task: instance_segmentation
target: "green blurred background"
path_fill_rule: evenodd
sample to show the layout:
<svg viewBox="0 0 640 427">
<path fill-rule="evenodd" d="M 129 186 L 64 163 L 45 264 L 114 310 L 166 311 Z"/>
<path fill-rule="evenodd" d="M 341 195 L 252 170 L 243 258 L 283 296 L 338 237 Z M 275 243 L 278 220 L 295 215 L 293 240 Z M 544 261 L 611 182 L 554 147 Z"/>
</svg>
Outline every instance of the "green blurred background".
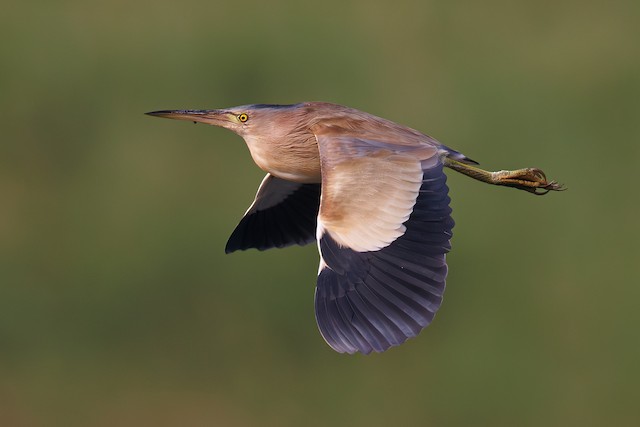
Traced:
<svg viewBox="0 0 640 427">
<path fill-rule="evenodd" d="M 640 235 L 637 161 L 640 154 L 640 3 L 636 1 L 327 1 L 311 3 L 288 1 L 4 1 L 0 18 L 0 426 L 325 426 L 329 425 L 494 426 L 639 426 L 640 334 Z M 314 321 L 313 296 L 318 257 L 314 246 L 224 256 L 224 242 L 251 201 L 263 174 L 252 162 L 242 140 L 228 131 L 144 117 L 146 111 L 174 108 L 214 108 L 253 103 L 289 103 L 318 99 L 345 104 L 421 129 L 493 169 L 536 166 L 568 185 L 569 191 L 540 198 L 519 191 L 490 187 L 449 172 L 456 224 L 445 303 L 433 324 L 418 337 L 384 354 L 347 356 L 334 353 L 322 340 Z"/>
</svg>

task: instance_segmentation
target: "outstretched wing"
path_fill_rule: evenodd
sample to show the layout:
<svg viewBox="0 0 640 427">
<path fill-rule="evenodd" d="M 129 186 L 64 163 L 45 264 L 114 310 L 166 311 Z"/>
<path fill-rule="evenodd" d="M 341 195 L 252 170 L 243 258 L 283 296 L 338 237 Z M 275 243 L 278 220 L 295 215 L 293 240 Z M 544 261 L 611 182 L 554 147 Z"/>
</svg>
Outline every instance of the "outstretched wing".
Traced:
<svg viewBox="0 0 640 427">
<path fill-rule="evenodd" d="M 421 146 L 411 149 L 350 137 L 317 134 L 322 168 L 322 192 L 317 234 L 321 258 L 315 298 L 316 320 L 324 338 L 335 351 L 349 353 L 383 351 L 415 336 L 431 322 L 442 301 L 447 271 L 445 253 L 449 251 L 453 225 L 445 175 L 435 146 Z"/>
<path fill-rule="evenodd" d="M 319 207 L 320 195 L 320 184 L 305 184 L 288 181 L 267 174 L 263 180 L 258 190 L 254 201 L 230 237 L 225 248 L 226 253 L 253 248 L 264 250 L 275 247 L 280 248 L 296 244 L 304 245 L 315 241 L 316 220 Z"/>
</svg>

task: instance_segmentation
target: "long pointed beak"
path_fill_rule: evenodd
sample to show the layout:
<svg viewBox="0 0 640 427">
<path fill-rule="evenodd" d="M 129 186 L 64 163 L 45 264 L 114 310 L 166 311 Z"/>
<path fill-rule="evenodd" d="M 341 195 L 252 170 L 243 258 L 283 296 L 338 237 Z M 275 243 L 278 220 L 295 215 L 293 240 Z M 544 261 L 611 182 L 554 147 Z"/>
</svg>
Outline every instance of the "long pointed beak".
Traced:
<svg viewBox="0 0 640 427">
<path fill-rule="evenodd" d="M 199 122 L 217 126 L 226 127 L 231 121 L 232 114 L 223 110 L 162 110 L 160 111 L 148 112 L 144 114 L 152 116 L 172 119 Z"/>
</svg>

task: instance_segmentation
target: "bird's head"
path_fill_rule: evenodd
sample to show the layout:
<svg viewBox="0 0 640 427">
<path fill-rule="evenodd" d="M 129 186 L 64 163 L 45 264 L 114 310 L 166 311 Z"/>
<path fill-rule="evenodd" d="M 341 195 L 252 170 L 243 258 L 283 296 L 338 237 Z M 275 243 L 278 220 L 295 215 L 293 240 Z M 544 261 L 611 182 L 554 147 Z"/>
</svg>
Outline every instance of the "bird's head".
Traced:
<svg viewBox="0 0 640 427">
<path fill-rule="evenodd" d="M 257 138 L 273 136 L 291 131 L 300 126 L 301 110 L 301 104 L 283 105 L 254 104 L 215 110 L 164 110 L 145 113 L 152 116 L 203 123 L 228 129 L 245 138 Z"/>
</svg>

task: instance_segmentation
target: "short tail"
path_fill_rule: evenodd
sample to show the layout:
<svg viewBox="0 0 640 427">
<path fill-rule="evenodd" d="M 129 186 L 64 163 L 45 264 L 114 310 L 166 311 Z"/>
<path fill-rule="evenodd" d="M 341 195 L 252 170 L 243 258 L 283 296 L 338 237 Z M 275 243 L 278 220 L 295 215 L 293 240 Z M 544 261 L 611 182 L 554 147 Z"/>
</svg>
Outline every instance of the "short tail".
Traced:
<svg viewBox="0 0 640 427">
<path fill-rule="evenodd" d="M 443 147 L 447 153 L 448 153 L 446 157 L 448 157 L 452 159 L 465 164 L 474 165 L 479 165 L 479 163 L 472 159 L 471 159 L 463 154 L 446 146 L 442 145 L 442 149 Z"/>
</svg>

